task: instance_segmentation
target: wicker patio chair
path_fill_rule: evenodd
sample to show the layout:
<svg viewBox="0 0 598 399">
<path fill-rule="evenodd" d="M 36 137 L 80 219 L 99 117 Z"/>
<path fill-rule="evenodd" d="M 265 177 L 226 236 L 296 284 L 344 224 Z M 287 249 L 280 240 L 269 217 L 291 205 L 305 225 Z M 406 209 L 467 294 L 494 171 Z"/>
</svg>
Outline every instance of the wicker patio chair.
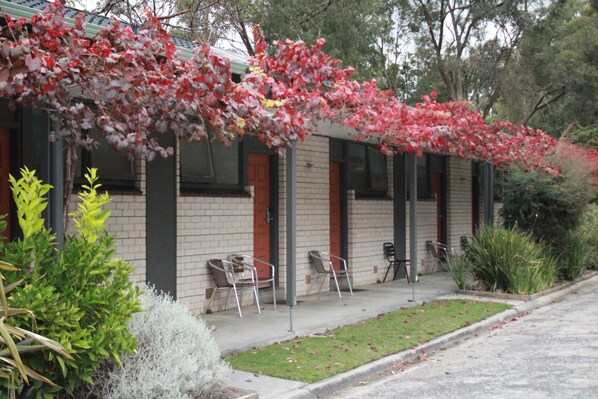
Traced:
<svg viewBox="0 0 598 399">
<path fill-rule="evenodd" d="M 276 269 L 274 265 L 263 260 L 247 254 L 232 254 L 227 258 L 237 267 L 249 267 L 253 268 L 255 279 L 257 286 L 258 294 L 260 288 L 272 287 L 274 309 L 276 309 L 277 304 L 275 283 Z M 257 268 L 264 268 L 264 267 L 269 269 L 269 277 L 259 277 Z"/>
<path fill-rule="evenodd" d="M 231 261 L 219 259 L 212 259 L 207 262 L 213 276 L 216 287 L 206 307 L 208 309 L 214 298 L 216 293 L 226 291 L 225 310 L 228 308 L 228 304 L 231 291 L 234 293 L 239 315 L 242 318 L 241 306 L 239 298 L 239 290 L 244 289 L 251 289 L 253 292 L 258 313 L 261 314 L 256 280 L 254 273 L 254 268 L 243 265 L 235 265 Z"/>
<path fill-rule="evenodd" d="M 309 251 L 309 256 L 313 263 L 316 270 L 316 277 L 310 286 L 309 291 L 318 278 L 322 278 L 322 282 L 317 293 L 321 292 L 323 285 L 331 275 L 334 279 L 339 297 L 342 298 L 341 291 L 338 282 L 337 276 L 345 276 L 347 280 L 348 286 L 352 296 L 353 292 L 348 272 L 346 259 L 342 258 L 323 251 Z M 332 263 L 332 259 L 338 259 L 341 263 L 341 269 L 337 271 L 334 270 Z"/>
</svg>

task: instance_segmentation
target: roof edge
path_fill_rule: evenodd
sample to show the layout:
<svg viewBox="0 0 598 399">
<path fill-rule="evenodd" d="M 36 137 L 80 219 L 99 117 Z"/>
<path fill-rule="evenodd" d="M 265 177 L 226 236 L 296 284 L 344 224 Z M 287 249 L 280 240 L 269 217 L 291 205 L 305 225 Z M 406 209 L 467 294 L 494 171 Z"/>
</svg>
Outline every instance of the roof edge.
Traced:
<svg viewBox="0 0 598 399">
<path fill-rule="evenodd" d="M 4 0 L 0 0 L 0 8 L 2 12 L 16 18 L 24 17 L 29 19 L 33 16 L 42 13 L 37 9 L 14 3 Z M 231 68 L 231 72 L 238 74 L 244 74 L 249 64 L 242 61 L 242 56 L 235 54 L 219 48 L 211 47 L 212 51 L 218 55 L 229 60 Z M 92 38 L 101 30 L 106 28 L 96 24 L 84 22 L 86 37 Z M 193 50 L 177 46 L 178 58 L 183 61 L 190 59 L 193 55 Z M 74 26 L 74 19 L 66 16 L 63 17 L 68 26 Z M 80 12 L 88 14 L 84 11 Z"/>
</svg>

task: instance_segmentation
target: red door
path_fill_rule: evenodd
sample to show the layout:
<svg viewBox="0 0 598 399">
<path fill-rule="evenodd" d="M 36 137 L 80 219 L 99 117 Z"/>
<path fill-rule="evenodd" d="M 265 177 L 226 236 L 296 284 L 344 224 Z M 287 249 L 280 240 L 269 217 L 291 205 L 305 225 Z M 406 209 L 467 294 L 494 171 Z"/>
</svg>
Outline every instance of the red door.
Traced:
<svg viewBox="0 0 598 399">
<path fill-rule="evenodd" d="M 9 181 L 8 181 L 10 170 L 10 135 L 8 129 L 0 129 L 0 215 L 8 215 L 4 220 L 7 222 L 7 227 L 4 233 L 5 239 L 10 239 L 10 218 L 8 217 L 10 210 L 10 203 L 11 195 Z"/>
<path fill-rule="evenodd" d="M 332 255 L 341 256 L 341 217 L 340 204 L 341 200 L 340 181 L 340 163 L 330 163 L 329 170 L 329 187 L 330 193 L 329 197 L 330 219 L 330 251 Z M 335 270 L 339 270 L 340 266 L 340 261 L 336 259 L 333 259 L 333 266 Z"/>
<path fill-rule="evenodd" d="M 272 215 L 270 213 L 269 156 L 264 154 L 250 153 L 248 159 L 248 184 L 254 187 L 254 256 L 269 263 L 270 261 L 270 219 Z M 263 265 L 257 265 L 258 273 L 259 278 L 270 278 L 270 268 Z"/>
<path fill-rule="evenodd" d="M 435 194 L 436 199 L 437 219 L 437 240 L 439 243 L 446 244 L 446 241 L 444 235 L 444 226 L 443 203 L 444 199 L 442 196 L 442 182 L 443 174 L 434 172 L 436 173 L 432 173 L 432 189 Z M 442 253 L 438 247 L 438 253 Z"/>
</svg>

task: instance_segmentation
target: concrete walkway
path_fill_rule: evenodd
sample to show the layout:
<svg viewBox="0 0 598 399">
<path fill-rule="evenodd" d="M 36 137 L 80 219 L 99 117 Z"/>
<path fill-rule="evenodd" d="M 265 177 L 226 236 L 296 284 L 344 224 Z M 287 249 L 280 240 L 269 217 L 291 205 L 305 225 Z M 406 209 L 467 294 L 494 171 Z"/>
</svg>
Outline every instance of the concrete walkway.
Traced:
<svg viewBox="0 0 598 399">
<path fill-rule="evenodd" d="M 227 354 L 244 351 L 293 338 L 320 332 L 343 325 L 354 323 L 367 318 L 425 301 L 430 301 L 440 297 L 454 294 L 457 288 L 448 273 L 442 272 L 420 277 L 420 281 L 415 284 L 415 302 L 412 302 L 413 287 L 403 279 L 359 288 L 352 297 L 348 292 L 342 292 L 343 298 L 339 299 L 336 292 L 322 292 L 321 294 L 298 298 L 298 304 L 293 310 L 293 331 L 289 332 L 290 324 L 290 314 L 289 307 L 285 305 L 278 305 L 276 311 L 270 303 L 263 305 L 262 316 L 257 313 L 255 306 L 243 307 L 243 317 L 239 318 L 232 299 L 229 310 L 200 316 L 214 329 L 213 335 L 222 353 Z M 253 374 L 232 370 L 229 386 L 256 391 L 261 399 L 279 397 L 284 393 L 306 385 L 302 382 L 283 380 L 266 376 L 257 376 Z"/>
<path fill-rule="evenodd" d="M 457 297 L 457 288 L 447 272 L 422 276 L 415 286 L 415 302 L 412 301 L 412 286 L 401 280 L 363 287 L 352 296 L 344 292 L 342 300 L 333 292 L 299 298 L 299 302 L 293 311 L 293 332 L 289 331 L 290 323 L 289 308 L 281 304 L 275 311 L 272 304 L 265 305 L 260 316 L 254 307 L 243 308 L 243 318 L 239 318 L 236 309 L 201 316 L 214 330 L 213 334 L 223 354 L 235 353 L 304 335 L 320 332 L 414 304 L 441 298 Z M 430 352 L 453 344 L 536 307 L 547 304 L 578 288 L 579 284 L 597 284 L 597 276 L 530 301 L 500 301 L 512 303 L 516 307 L 500 314 L 427 343 L 417 348 L 384 358 L 314 384 L 285 380 L 233 370 L 230 376 L 229 386 L 257 392 L 260 398 L 313 398 L 327 394 L 390 368 L 392 364 L 414 359 L 422 352 Z M 466 296 L 472 299 L 491 300 L 487 298 Z"/>
</svg>

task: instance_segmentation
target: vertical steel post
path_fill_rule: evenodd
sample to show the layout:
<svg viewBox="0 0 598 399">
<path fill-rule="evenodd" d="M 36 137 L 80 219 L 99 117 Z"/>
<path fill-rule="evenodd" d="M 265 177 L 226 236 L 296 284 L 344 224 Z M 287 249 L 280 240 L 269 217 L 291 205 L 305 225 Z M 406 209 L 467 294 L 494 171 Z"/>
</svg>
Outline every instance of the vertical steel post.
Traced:
<svg viewBox="0 0 598 399">
<path fill-rule="evenodd" d="M 297 302 L 296 295 L 296 203 L 296 150 L 295 146 L 288 146 L 286 150 L 286 245 L 287 254 L 286 297 L 286 302 L 290 309 L 290 326 L 289 331 L 293 332 L 293 309 Z"/>
<path fill-rule="evenodd" d="M 410 214 L 410 278 L 412 285 L 412 300 L 415 301 L 415 283 L 417 280 L 418 260 L 417 255 L 417 177 L 417 158 L 415 153 L 409 153 L 407 157 L 410 167 L 410 205 L 409 203 Z"/>
</svg>

